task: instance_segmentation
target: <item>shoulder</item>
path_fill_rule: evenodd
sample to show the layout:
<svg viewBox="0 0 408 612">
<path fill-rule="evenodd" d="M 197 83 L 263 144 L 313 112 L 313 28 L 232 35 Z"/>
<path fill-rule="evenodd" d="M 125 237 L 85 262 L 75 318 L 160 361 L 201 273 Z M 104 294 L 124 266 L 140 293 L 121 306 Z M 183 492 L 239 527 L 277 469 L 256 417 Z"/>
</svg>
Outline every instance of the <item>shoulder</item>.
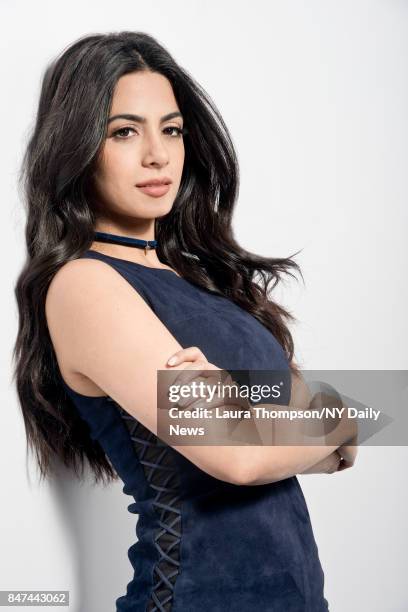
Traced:
<svg viewBox="0 0 408 612">
<path fill-rule="evenodd" d="M 127 351 L 131 352 L 137 334 L 137 341 L 144 345 L 148 338 L 149 323 L 154 315 L 144 301 L 127 281 L 110 265 L 100 260 L 88 258 L 80 258 L 64 263 L 54 275 L 49 285 L 45 302 L 45 318 L 51 341 L 63 376 L 74 387 L 73 370 L 92 379 L 89 375 L 93 364 L 102 366 L 96 357 L 106 353 L 106 346 L 112 347 L 108 356 L 126 355 Z"/>
<path fill-rule="evenodd" d="M 60 267 L 54 275 L 48 287 L 45 301 L 46 317 L 51 316 L 55 310 L 62 311 L 67 307 L 72 308 L 73 306 L 86 308 L 91 305 L 95 305 L 102 299 L 108 300 L 119 295 L 127 296 L 132 295 L 133 299 L 138 302 L 134 296 L 135 292 L 121 274 L 106 262 L 91 258 L 78 258 L 67 262 Z"/>
<path fill-rule="evenodd" d="M 47 293 L 47 300 L 53 300 L 54 297 L 64 295 L 72 295 L 72 292 L 77 293 L 85 287 L 89 288 L 92 292 L 102 282 L 114 283 L 117 276 L 116 272 L 107 264 L 101 260 L 88 258 L 80 258 L 68 261 L 60 267 L 54 275 L 49 285 Z"/>
<path fill-rule="evenodd" d="M 73 328 L 77 329 L 83 325 L 88 325 L 96 317 L 104 317 L 107 321 L 111 316 L 114 308 L 116 315 L 132 312 L 139 314 L 147 308 L 143 300 L 133 288 L 112 266 L 98 259 L 86 258 L 80 258 L 66 262 L 60 267 L 49 284 L 45 300 L 45 315 L 48 327 L 52 336 L 63 336 L 67 339 L 67 330 Z"/>
</svg>

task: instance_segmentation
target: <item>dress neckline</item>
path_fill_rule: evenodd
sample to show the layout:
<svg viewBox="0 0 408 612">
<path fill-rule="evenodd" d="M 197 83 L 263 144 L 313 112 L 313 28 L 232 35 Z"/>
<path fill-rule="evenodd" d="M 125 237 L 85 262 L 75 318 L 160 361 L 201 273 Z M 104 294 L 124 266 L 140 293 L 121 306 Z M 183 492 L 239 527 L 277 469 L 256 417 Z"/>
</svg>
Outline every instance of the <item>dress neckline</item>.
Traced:
<svg viewBox="0 0 408 612">
<path fill-rule="evenodd" d="M 163 272 L 167 272 L 172 274 L 177 277 L 183 280 L 183 278 L 171 269 L 167 268 L 160 268 L 148 266 L 129 260 L 108 255 L 92 249 L 87 249 L 86 253 L 95 253 L 103 257 L 107 257 L 109 259 L 118 261 L 133 265 L 141 268 Z"/>
</svg>

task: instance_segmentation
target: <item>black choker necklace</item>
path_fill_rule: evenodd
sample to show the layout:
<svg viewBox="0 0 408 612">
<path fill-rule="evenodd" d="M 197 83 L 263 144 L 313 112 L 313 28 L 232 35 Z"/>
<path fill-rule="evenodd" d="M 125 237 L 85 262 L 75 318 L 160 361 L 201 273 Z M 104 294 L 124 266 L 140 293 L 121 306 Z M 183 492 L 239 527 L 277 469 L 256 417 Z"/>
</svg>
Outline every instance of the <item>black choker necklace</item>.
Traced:
<svg viewBox="0 0 408 612">
<path fill-rule="evenodd" d="M 129 237 L 125 236 L 121 236 L 99 231 L 94 232 L 95 237 L 94 240 L 102 242 L 111 243 L 122 245 L 130 246 L 138 248 L 143 248 L 146 256 L 147 253 L 147 249 L 151 249 L 156 248 L 157 244 L 157 240 L 146 240 Z"/>
</svg>

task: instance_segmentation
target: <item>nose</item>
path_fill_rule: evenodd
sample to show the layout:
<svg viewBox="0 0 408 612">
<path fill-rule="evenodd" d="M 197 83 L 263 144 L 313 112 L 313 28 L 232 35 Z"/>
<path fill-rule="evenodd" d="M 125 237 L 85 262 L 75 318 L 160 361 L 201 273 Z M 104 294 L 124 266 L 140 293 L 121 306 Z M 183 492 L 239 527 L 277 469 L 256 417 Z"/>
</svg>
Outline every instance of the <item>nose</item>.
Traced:
<svg viewBox="0 0 408 612">
<path fill-rule="evenodd" d="M 146 135 L 144 145 L 143 160 L 143 164 L 147 166 L 156 165 L 160 167 L 166 165 L 169 161 L 169 154 L 167 148 L 162 140 L 161 134 L 152 133 Z"/>
</svg>

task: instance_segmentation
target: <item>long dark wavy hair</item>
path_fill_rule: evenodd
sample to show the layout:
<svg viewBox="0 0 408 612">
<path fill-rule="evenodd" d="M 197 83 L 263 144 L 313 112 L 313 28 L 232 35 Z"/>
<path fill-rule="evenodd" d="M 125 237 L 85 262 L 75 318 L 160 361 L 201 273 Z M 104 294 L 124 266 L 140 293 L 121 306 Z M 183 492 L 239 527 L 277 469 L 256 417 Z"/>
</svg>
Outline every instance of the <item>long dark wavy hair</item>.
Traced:
<svg viewBox="0 0 408 612">
<path fill-rule="evenodd" d="M 96 211 L 92 201 L 92 177 L 106 134 L 108 118 L 115 86 L 120 77 L 131 72 L 148 70 L 164 75 L 171 84 L 186 126 L 184 167 L 179 192 L 168 215 L 155 220 L 158 258 L 186 279 L 232 300 L 259 320 L 277 339 L 285 351 L 293 372 L 300 371 L 293 358 L 294 350 L 292 336 L 285 322 L 295 320 L 293 315 L 270 299 L 269 293 L 285 273 L 295 277 L 292 271 L 302 272 L 292 258 L 267 258 L 248 252 L 239 246 L 234 238 L 231 222 L 239 186 L 238 161 L 228 129 L 210 97 L 188 72 L 178 65 L 166 49 L 151 36 L 142 32 L 123 31 L 118 33 L 94 34 L 79 38 L 48 65 L 43 76 L 37 116 L 24 155 L 19 176 L 27 217 L 25 233 L 28 257 L 14 287 L 19 317 L 18 333 L 13 351 L 14 369 L 13 373 L 26 431 L 27 449 L 35 452 L 41 479 L 54 472 L 53 459 L 58 458 L 80 478 L 86 458 L 96 481 L 110 482 L 119 478 L 98 442 L 91 439 L 87 424 L 81 420 L 61 383 L 61 376 L 45 318 L 45 298 L 51 280 L 62 265 L 81 256 L 93 242 Z"/>
</svg>

